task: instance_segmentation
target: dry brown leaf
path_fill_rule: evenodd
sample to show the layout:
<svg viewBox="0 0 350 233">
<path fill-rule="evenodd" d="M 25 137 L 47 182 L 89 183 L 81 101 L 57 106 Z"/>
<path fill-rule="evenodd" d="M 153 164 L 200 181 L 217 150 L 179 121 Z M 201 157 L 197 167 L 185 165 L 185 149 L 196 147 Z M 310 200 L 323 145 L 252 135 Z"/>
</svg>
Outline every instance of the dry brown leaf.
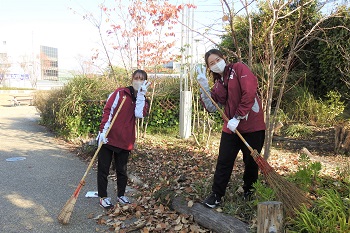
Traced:
<svg viewBox="0 0 350 233">
<path fill-rule="evenodd" d="M 190 231 L 193 232 L 198 232 L 199 231 L 199 227 L 196 225 L 190 225 Z"/>
<path fill-rule="evenodd" d="M 175 226 L 174 230 L 176 231 L 180 231 L 182 229 L 183 225 L 184 224 L 179 224 Z"/>
<path fill-rule="evenodd" d="M 136 211 L 135 216 L 138 218 L 140 218 L 142 215 L 141 211 Z"/>
<path fill-rule="evenodd" d="M 99 220 L 98 218 L 97 224 L 100 225 L 104 225 L 106 222 L 106 220 L 102 218 L 100 218 Z"/>
<path fill-rule="evenodd" d="M 97 215 L 97 216 L 92 219 L 96 220 L 102 218 L 103 215 Z"/>
<path fill-rule="evenodd" d="M 95 218 L 94 217 L 94 213 L 89 213 L 87 217 L 89 219 Z"/>
<path fill-rule="evenodd" d="M 194 204 L 192 200 L 188 201 L 188 202 L 187 206 L 190 207 L 192 207 Z"/>
<path fill-rule="evenodd" d="M 159 208 L 163 214 L 164 211 L 164 206 L 161 204 L 160 204 Z"/>
<path fill-rule="evenodd" d="M 188 220 L 184 217 L 182 217 L 181 222 L 185 224 L 189 223 L 188 222 Z"/>
<path fill-rule="evenodd" d="M 180 224 L 181 220 L 181 216 L 178 216 L 175 222 L 176 222 L 176 225 Z"/>
</svg>

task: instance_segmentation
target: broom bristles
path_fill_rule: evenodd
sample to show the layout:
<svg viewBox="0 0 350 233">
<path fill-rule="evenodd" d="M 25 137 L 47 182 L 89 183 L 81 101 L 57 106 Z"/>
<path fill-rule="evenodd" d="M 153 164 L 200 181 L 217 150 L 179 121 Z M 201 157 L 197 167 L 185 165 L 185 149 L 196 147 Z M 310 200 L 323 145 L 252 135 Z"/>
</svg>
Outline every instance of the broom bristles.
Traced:
<svg viewBox="0 0 350 233">
<path fill-rule="evenodd" d="M 73 195 L 71 197 L 66 203 L 62 209 L 58 216 L 58 221 L 63 224 L 68 224 L 76 202 L 77 201 L 77 197 Z"/>
<path fill-rule="evenodd" d="M 78 186 L 71 197 L 68 200 L 61 210 L 57 218 L 60 223 L 64 224 L 68 224 L 76 202 L 81 189 L 83 186 L 85 182 L 82 180 L 81 180 Z"/>
<path fill-rule="evenodd" d="M 308 207 L 310 204 L 310 200 L 307 198 L 305 193 L 294 184 L 285 179 L 280 175 L 259 155 L 254 157 L 255 160 L 262 172 L 267 182 L 275 192 L 277 197 L 283 204 L 284 209 L 287 216 L 292 217 L 295 215 L 295 210 L 300 210 L 300 209 L 304 203 Z"/>
</svg>

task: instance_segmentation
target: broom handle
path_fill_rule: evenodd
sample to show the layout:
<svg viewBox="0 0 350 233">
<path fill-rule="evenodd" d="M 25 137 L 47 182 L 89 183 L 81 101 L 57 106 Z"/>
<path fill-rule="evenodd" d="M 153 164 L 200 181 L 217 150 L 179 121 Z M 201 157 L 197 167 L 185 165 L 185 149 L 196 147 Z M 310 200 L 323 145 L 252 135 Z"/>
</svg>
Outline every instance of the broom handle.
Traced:
<svg viewBox="0 0 350 233">
<path fill-rule="evenodd" d="M 203 87 L 199 82 L 197 79 L 196 80 L 200 87 L 211 101 L 220 113 L 224 119 L 224 120 L 228 122 L 229 120 L 229 119 L 225 114 L 223 111 L 218 105 L 212 98 L 211 96 Z M 254 151 L 254 150 L 247 142 L 244 138 L 239 132 L 236 128 L 235 132 L 240 138 L 250 151 L 252 154 Z"/>
<path fill-rule="evenodd" d="M 88 172 L 91 168 L 95 159 L 99 152 L 101 147 L 102 147 L 103 143 L 100 143 L 98 146 L 98 147 L 87 168 L 87 169 L 80 182 L 80 184 L 84 185 L 84 181 L 86 176 L 87 176 Z M 107 136 L 115 121 L 126 99 L 125 96 L 124 96 L 122 101 L 115 114 L 109 127 L 106 132 L 106 136 Z"/>
</svg>

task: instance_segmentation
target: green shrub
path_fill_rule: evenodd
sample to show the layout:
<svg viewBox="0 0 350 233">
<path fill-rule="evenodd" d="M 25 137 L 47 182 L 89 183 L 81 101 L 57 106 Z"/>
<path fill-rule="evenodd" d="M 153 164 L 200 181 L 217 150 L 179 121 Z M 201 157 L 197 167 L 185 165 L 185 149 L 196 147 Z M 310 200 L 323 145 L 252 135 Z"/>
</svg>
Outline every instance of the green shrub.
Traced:
<svg viewBox="0 0 350 233">
<path fill-rule="evenodd" d="M 294 138 L 306 138 L 312 135 L 312 130 L 308 126 L 301 124 L 295 124 L 287 126 L 287 128 L 283 130 L 283 134 L 286 136 Z"/>
<path fill-rule="evenodd" d="M 262 181 L 259 177 L 258 181 L 253 184 L 253 186 L 255 189 L 255 193 L 256 199 L 254 200 L 254 204 L 256 205 L 261 202 L 269 201 L 277 199 L 276 198 L 276 194 L 274 190 L 272 188 L 268 187 L 262 183 Z"/>
<path fill-rule="evenodd" d="M 297 217 L 293 220 L 294 226 L 291 232 L 324 233 L 322 232 L 333 233 L 341 233 L 350 232 L 350 204 L 349 197 L 343 199 L 340 194 L 336 190 L 330 189 L 320 190 L 319 192 L 320 198 L 316 200 L 313 208 L 309 210 L 304 205 L 301 210 L 297 212 Z"/>
<path fill-rule="evenodd" d="M 114 84 L 110 80 L 98 77 L 94 78 L 89 78 L 82 76 L 80 77 L 76 77 L 61 89 L 47 92 L 38 92 L 35 97 L 37 109 L 38 109 L 41 115 L 41 123 L 66 139 L 70 139 L 78 137 L 87 137 L 89 134 L 97 132 L 103 108 L 104 102 L 100 100 L 105 100 L 108 94 L 113 91 Z"/>
<path fill-rule="evenodd" d="M 296 87 L 286 95 L 282 105 L 282 109 L 284 113 L 288 115 L 288 119 L 298 122 L 302 122 L 307 124 L 311 124 L 321 126 L 326 126 L 333 125 L 337 119 L 343 112 L 345 108 L 345 105 L 343 101 L 341 101 L 341 95 L 335 91 L 331 91 L 326 95 L 325 100 L 317 99 L 305 88 L 301 87 Z"/>
<path fill-rule="evenodd" d="M 304 190 L 308 190 L 311 187 L 315 185 L 315 183 L 318 179 L 322 166 L 320 162 L 310 162 L 310 158 L 305 154 L 301 154 L 298 161 L 299 163 L 298 170 L 289 178 L 291 179 L 295 182 L 299 184 Z"/>
</svg>

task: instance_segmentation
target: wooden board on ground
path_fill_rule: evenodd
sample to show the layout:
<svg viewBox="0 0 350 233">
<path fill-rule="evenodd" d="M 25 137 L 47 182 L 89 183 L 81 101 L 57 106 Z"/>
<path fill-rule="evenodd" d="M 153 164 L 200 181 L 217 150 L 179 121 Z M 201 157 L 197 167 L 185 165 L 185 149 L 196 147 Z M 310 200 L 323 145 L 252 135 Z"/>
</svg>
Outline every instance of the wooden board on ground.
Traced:
<svg viewBox="0 0 350 233">
<path fill-rule="evenodd" d="M 172 208 L 176 211 L 183 214 L 192 215 L 195 222 L 202 226 L 215 232 L 222 233 L 249 233 L 249 225 L 231 216 L 221 213 L 220 213 L 213 209 L 208 208 L 203 205 L 199 203 L 195 203 L 189 208 L 188 203 L 183 197 L 175 197 L 172 202 Z"/>
</svg>

